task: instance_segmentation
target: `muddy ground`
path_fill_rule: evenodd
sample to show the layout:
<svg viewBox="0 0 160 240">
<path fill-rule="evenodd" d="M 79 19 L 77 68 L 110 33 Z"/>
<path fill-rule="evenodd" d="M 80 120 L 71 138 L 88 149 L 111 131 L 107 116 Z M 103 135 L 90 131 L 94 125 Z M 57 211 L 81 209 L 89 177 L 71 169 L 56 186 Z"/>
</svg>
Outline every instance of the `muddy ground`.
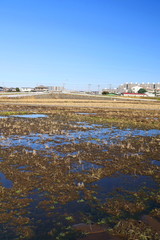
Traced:
<svg viewBox="0 0 160 240">
<path fill-rule="evenodd" d="M 54 106 L 36 106 L 13 104 L 0 104 L 0 193 L 1 234 L 0 239 L 27 239 L 31 240 L 46 239 L 85 239 L 111 239 L 141 239 L 160 239 L 160 209 L 160 193 L 159 189 L 160 179 L 160 112 L 156 110 L 142 110 L 106 108 L 102 109 L 96 108 L 86 108 Z"/>
</svg>

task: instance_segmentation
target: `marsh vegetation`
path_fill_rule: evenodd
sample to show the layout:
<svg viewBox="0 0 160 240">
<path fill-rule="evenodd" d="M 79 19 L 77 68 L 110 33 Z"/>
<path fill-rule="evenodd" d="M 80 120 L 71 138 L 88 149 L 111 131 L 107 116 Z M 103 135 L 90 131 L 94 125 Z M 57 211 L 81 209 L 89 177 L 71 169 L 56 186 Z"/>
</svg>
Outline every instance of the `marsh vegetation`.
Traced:
<svg viewBox="0 0 160 240">
<path fill-rule="evenodd" d="M 96 235 L 98 239 L 123 239 L 156 240 L 160 239 L 159 223 L 160 219 L 160 193 L 159 189 L 160 181 L 160 111 L 121 109 L 101 109 L 72 108 L 37 106 L 0 105 L 0 109 L 2 118 L 0 118 L 0 197 L 0 221 L 1 239 L 27 239 L 31 240 L 46 239 L 68 240 L 93 239 Z M 41 114 L 36 116 L 30 114 Z"/>
</svg>

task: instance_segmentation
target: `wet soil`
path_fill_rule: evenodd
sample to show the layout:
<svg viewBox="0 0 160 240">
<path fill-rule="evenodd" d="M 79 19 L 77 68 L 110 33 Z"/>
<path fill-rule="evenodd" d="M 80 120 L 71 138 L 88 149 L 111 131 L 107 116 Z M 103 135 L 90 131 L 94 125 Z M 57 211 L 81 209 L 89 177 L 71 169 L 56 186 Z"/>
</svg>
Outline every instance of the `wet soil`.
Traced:
<svg viewBox="0 0 160 240">
<path fill-rule="evenodd" d="M 7 116 L 0 119 L 0 212 L 1 234 L 0 239 L 27 239 L 31 240 L 46 239 L 76 239 L 143 239 L 160 239 L 159 227 L 160 205 L 160 193 L 159 189 L 160 179 L 159 153 L 160 149 L 160 113 L 156 111 L 118 110 L 85 110 L 81 111 L 71 108 L 41 107 L 12 105 L 0 105 L 1 116 Z M 85 223 L 77 230 L 74 226 L 79 226 L 80 223 Z M 37 118 L 31 114 L 40 114 Z M 29 113 L 29 118 L 24 116 Z M 91 226 L 92 230 L 88 231 Z"/>
<path fill-rule="evenodd" d="M 96 240 L 94 239 L 104 240 L 108 239 L 109 240 L 120 240 L 120 238 L 113 236 L 110 235 L 107 231 L 108 226 L 107 225 L 103 225 L 102 227 L 102 225 L 94 224 L 86 224 L 80 223 L 82 224 L 78 224 L 73 226 L 76 230 L 81 231 L 87 235 L 83 237 L 83 238 L 78 239 L 80 240 Z"/>
</svg>

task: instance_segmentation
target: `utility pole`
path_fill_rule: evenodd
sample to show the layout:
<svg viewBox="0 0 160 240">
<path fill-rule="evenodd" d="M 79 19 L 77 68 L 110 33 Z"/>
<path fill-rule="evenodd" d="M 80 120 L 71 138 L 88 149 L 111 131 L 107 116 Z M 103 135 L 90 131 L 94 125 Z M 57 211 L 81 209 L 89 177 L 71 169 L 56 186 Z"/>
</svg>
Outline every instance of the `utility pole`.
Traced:
<svg viewBox="0 0 160 240">
<path fill-rule="evenodd" d="M 88 84 L 88 94 L 91 90 L 91 84 Z"/>
<path fill-rule="evenodd" d="M 65 83 L 63 83 L 63 91 L 65 88 Z"/>
<path fill-rule="evenodd" d="M 100 85 L 96 86 L 98 87 L 98 94 L 100 91 Z"/>
</svg>

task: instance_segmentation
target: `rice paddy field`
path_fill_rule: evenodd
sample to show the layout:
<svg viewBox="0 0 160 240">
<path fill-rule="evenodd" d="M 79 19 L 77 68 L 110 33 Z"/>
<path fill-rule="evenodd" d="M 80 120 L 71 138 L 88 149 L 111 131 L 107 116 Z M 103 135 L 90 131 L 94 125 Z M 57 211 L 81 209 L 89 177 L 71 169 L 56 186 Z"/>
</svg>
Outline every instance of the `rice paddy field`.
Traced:
<svg viewBox="0 0 160 240">
<path fill-rule="evenodd" d="M 103 240 L 160 240 L 160 124 L 160 101 L 151 102 L 128 100 L 82 99 L 43 98 L 12 99 L 0 99 L 0 234 L 0 240 L 24 239 L 33 240 L 92 240 L 96 239 Z"/>
</svg>

